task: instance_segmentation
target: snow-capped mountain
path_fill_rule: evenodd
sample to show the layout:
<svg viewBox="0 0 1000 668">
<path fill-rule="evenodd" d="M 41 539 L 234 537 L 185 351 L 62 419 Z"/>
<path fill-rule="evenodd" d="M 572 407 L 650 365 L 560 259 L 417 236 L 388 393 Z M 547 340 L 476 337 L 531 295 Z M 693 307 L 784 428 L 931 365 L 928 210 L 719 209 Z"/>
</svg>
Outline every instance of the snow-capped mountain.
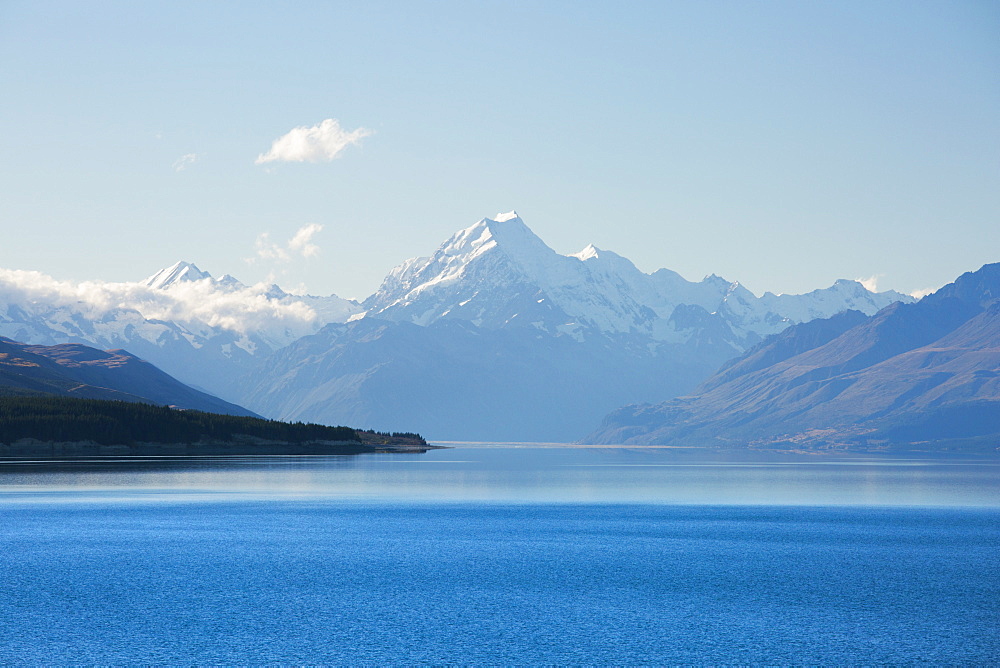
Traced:
<svg viewBox="0 0 1000 668">
<path fill-rule="evenodd" d="M 744 287 L 713 275 L 694 283 L 665 268 L 647 275 L 622 256 L 590 246 L 568 257 L 553 251 L 513 212 L 482 220 L 450 237 L 431 256 L 408 260 L 391 271 L 377 292 L 363 302 L 364 313 L 294 342 L 271 357 L 265 367 L 243 381 L 248 390 L 243 403 L 257 412 L 285 419 L 300 419 L 385 428 L 401 422 L 441 439 L 572 440 L 584 435 L 589 416 L 630 403 L 625 397 L 654 396 L 666 399 L 689 390 L 725 361 L 793 323 L 854 308 L 869 314 L 896 300 L 913 301 L 897 293 L 870 293 L 859 283 L 847 280 L 806 295 L 754 295 Z"/>
<path fill-rule="evenodd" d="M 0 335 L 31 344 L 44 345 L 79 343 L 103 349 L 123 348 L 151 362 L 186 383 L 202 388 L 231 401 L 238 401 L 239 389 L 233 387 L 234 380 L 253 366 L 256 360 L 328 323 L 342 321 L 361 310 L 359 304 L 332 295 L 328 297 L 292 296 L 271 285 L 246 286 L 228 275 L 218 280 L 188 262 L 179 262 L 139 282 L 68 284 L 36 272 L 0 270 Z"/>
<path fill-rule="evenodd" d="M 853 309 L 869 314 L 894 301 L 913 301 L 895 292 L 873 293 L 851 280 L 803 295 L 755 295 L 741 285 L 713 275 L 694 283 L 665 268 L 646 275 L 623 256 L 591 246 L 567 257 L 552 250 L 513 212 L 482 220 L 454 234 L 431 255 L 402 263 L 387 275 L 378 291 L 361 304 L 340 298 L 290 294 L 273 284 L 246 285 L 227 274 L 218 279 L 189 262 L 179 262 L 136 282 L 70 284 L 33 272 L 0 270 L 0 335 L 33 344 L 80 343 L 100 348 L 124 348 L 183 381 L 269 417 L 420 431 L 439 439 L 576 440 L 598 416 L 628 403 L 662 401 L 692 389 L 721 365 L 760 340 L 793 324 Z"/>
<path fill-rule="evenodd" d="M 853 311 L 796 325 L 768 339 L 724 367 L 687 396 L 661 403 L 629 405 L 612 412 L 586 442 L 642 445 L 657 444 L 735 448 L 846 449 L 959 450 L 995 453 L 1000 437 L 1000 264 L 987 264 L 913 304 L 892 304 L 871 317 Z"/>
<path fill-rule="evenodd" d="M 195 281 L 213 278 L 210 274 L 201 271 L 193 264 L 183 261 L 179 261 L 170 267 L 160 270 L 141 283 L 149 288 L 162 289 L 181 281 Z M 226 277 L 232 278 L 227 273 Z"/>
<path fill-rule="evenodd" d="M 871 293 L 856 281 L 841 280 L 829 288 L 804 295 L 775 295 L 770 292 L 759 298 L 739 284 L 713 275 L 694 283 L 665 268 L 650 275 L 639 271 L 626 257 L 590 246 L 570 256 L 559 255 L 532 233 L 515 211 L 484 219 L 452 236 L 431 257 L 412 259 L 392 270 L 378 291 L 363 303 L 368 316 L 427 325 L 443 318 L 461 319 L 486 329 L 525 324 L 553 334 L 565 333 L 580 337 L 589 333 L 649 335 L 654 341 L 685 342 L 691 334 L 680 319 L 671 318 L 678 306 L 697 307 L 723 320 L 734 333 L 733 345 L 740 350 L 794 323 L 832 315 L 849 308 L 870 314 L 895 301 L 912 301 L 911 297 L 895 292 Z"/>
<path fill-rule="evenodd" d="M 341 298 L 336 295 L 322 296 L 289 294 L 276 285 L 264 283 L 248 286 L 227 273 L 217 280 L 191 263 L 180 261 L 143 280 L 141 284 L 156 291 L 161 300 L 165 294 L 188 307 L 204 299 L 206 304 L 193 311 L 196 320 L 216 324 L 235 331 L 247 332 L 252 331 L 274 349 L 282 347 L 306 333 L 311 333 L 327 323 L 344 321 L 363 310 L 356 301 Z"/>
</svg>

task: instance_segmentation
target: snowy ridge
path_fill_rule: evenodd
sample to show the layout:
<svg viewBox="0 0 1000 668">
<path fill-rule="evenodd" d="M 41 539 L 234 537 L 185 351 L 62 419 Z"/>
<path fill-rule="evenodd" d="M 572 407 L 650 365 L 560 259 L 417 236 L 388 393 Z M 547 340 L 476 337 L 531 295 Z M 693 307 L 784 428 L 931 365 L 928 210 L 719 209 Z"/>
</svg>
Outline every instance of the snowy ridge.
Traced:
<svg viewBox="0 0 1000 668">
<path fill-rule="evenodd" d="M 334 296 L 322 297 L 289 295 L 274 285 L 246 286 L 229 275 L 217 280 L 191 263 L 179 262 L 141 281 L 124 283 L 85 282 L 80 284 L 58 281 L 38 272 L 0 270 L 0 335 L 31 344 L 81 343 L 103 349 L 123 348 L 151 362 L 181 380 L 205 388 L 227 398 L 238 399 L 228 386 L 252 358 L 263 356 L 331 322 L 343 322 L 361 310 L 357 303 Z"/>
<path fill-rule="evenodd" d="M 212 277 L 209 274 L 201 271 L 193 264 L 182 261 L 180 261 L 169 267 L 159 271 L 142 282 L 145 286 L 158 289 L 161 289 L 180 281 L 196 281 Z"/>
<path fill-rule="evenodd" d="M 250 287 L 228 274 L 217 280 L 190 262 L 180 261 L 146 279 L 141 284 L 157 292 L 139 297 L 132 306 L 152 318 L 163 318 L 196 325 L 203 324 L 243 334 L 252 333 L 266 341 L 269 348 L 278 348 L 331 322 L 343 322 L 361 310 L 358 303 L 335 296 L 290 295 L 275 284 L 259 283 Z M 172 312 L 165 314 L 150 304 L 174 302 Z"/>
<path fill-rule="evenodd" d="M 607 334 L 642 334 L 659 341 L 676 342 L 686 341 L 691 333 L 679 330 L 673 312 L 680 306 L 695 306 L 723 320 L 733 332 L 735 346 L 742 348 L 795 323 L 852 309 L 871 314 L 894 301 L 913 301 L 910 297 L 893 292 L 871 293 L 858 282 L 841 280 L 829 288 L 802 295 L 775 295 L 768 293 L 759 298 L 738 283 L 712 275 L 693 283 L 664 268 L 650 275 L 639 271 L 627 258 L 591 245 L 572 255 L 560 256 L 532 233 L 515 211 L 482 220 L 448 238 L 431 257 L 409 260 L 392 271 L 375 294 L 363 303 L 369 315 L 426 326 L 442 318 L 461 318 L 479 326 L 503 327 L 519 318 L 553 334 L 588 329 Z M 547 303 L 547 309 L 530 306 Z M 521 292 L 512 296 L 512 287 Z"/>
</svg>

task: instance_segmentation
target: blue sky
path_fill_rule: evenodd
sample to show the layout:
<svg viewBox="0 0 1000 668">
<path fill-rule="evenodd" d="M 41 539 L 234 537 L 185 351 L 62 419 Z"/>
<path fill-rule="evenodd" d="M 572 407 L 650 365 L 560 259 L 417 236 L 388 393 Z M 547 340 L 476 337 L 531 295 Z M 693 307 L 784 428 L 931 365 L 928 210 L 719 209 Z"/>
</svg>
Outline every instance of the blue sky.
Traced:
<svg viewBox="0 0 1000 668">
<path fill-rule="evenodd" d="M 878 286 L 907 292 L 937 287 L 1000 256 L 1000 4 L 991 2 L 707 2 L 73 3 L 2 1 L 0 12 L 0 267 L 38 270 L 63 279 L 132 280 L 184 258 L 217 275 L 231 273 L 248 283 L 273 277 L 284 286 L 359 298 L 373 292 L 389 268 L 411 256 L 428 254 L 452 232 L 499 211 L 515 210 L 557 252 L 572 253 L 591 243 L 627 256 L 646 272 L 666 266 L 693 280 L 714 272 L 756 291 L 799 292 L 827 286 L 836 279 L 878 277 Z M 329 120 L 363 135 L 331 161 L 255 163 L 279 136 Z"/>
</svg>

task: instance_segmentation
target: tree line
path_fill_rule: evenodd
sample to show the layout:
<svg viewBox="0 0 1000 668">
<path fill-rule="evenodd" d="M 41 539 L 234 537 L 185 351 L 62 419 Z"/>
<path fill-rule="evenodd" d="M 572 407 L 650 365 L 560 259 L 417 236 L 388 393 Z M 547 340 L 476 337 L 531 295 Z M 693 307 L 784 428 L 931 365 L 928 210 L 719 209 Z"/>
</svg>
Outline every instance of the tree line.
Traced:
<svg viewBox="0 0 1000 668">
<path fill-rule="evenodd" d="M 358 433 L 350 427 L 334 427 L 302 422 L 291 423 L 259 418 L 225 415 L 132 402 L 83 399 L 52 396 L 0 396 L 0 443 L 10 443 L 25 438 L 61 442 L 91 441 L 104 445 L 147 443 L 195 443 L 203 440 L 230 441 L 241 435 L 273 441 L 300 443 L 315 441 L 360 441 Z"/>
</svg>

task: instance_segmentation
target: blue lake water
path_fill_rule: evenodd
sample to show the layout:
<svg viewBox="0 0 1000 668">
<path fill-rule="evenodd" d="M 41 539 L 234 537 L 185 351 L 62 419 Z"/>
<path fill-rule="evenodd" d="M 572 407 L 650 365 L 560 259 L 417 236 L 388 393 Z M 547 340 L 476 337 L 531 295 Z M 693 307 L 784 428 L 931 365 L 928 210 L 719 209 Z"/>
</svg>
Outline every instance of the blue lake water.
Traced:
<svg viewBox="0 0 1000 668">
<path fill-rule="evenodd" d="M 1000 659 L 1000 460 L 732 455 L 669 449 L 462 446 L 423 454 L 38 465 L 26 463 L 0 465 L 0 664 L 484 663 L 747 664 L 997 663 Z"/>
</svg>

